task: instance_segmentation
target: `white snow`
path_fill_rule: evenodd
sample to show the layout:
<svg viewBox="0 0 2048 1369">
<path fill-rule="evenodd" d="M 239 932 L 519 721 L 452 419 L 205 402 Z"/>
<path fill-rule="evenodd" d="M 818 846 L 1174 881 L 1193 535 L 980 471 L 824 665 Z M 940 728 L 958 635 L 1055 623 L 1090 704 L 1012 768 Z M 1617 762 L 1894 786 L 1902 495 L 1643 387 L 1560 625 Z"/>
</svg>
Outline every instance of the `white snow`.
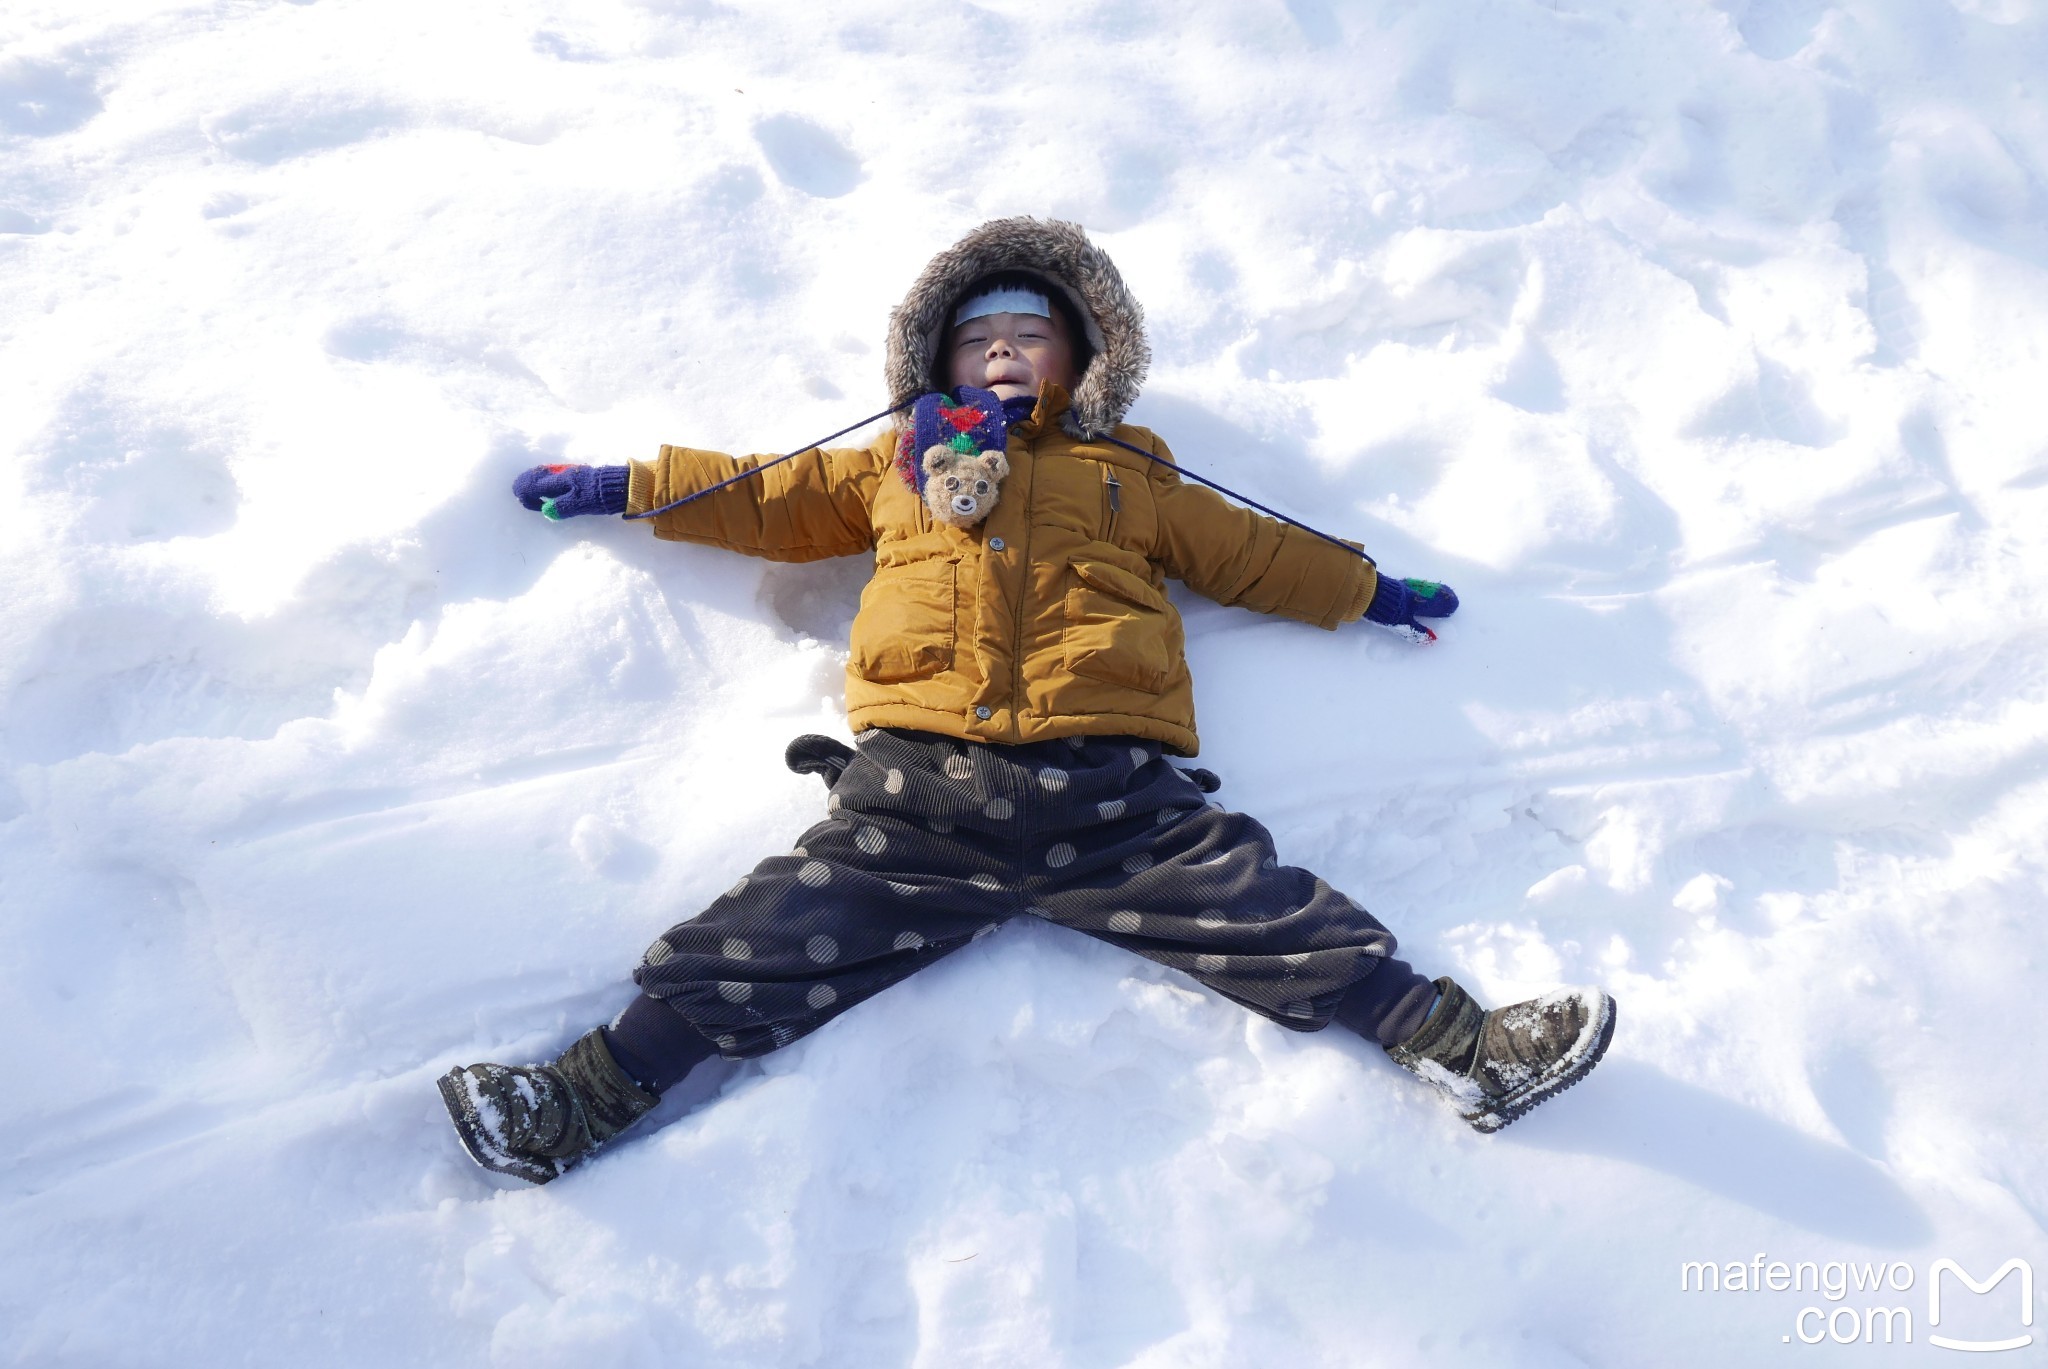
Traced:
<svg viewBox="0 0 2048 1369">
<path fill-rule="evenodd" d="M 1808 1353 L 1791 1335 L 1813 1292 L 1680 1293 L 1682 1261 L 1906 1261 L 1915 1346 L 1838 1350 L 1840 1360 L 1925 1357 L 1930 1263 L 2048 1265 L 2043 1010 L 2048 759 L 2048 13 L 2037 0 L 1367 0 L 880 3 L 20 3 L 0 15 L 0 1180 L 0 1358 L 24 1365 L 1728 1366 Z M 1148 307 L 1157 362 L 1138 411 L 1191 467 L 1456 587 L 1466 606 L 1427 649 L 1363 627 L 1330 634 L 1181 596 L 1217 796 L 1395 928 L 1413 960 L 1498 1005 L 1567 982 L 1604 983 L 1621 1005 L 1613 1051 L 1590 1080 L 1488 1139 L 1357 1038 L 1288 1034 L 1112 948 L 1023 918 L 759 1065 L 701 1070 L 638 1137 L 546 1189 L 497 1189 L 459 1153 L 431 1081 L 453 1063 L 545 1057 L 623 1006 L 640 951 L 822 815 L 821 788 L 778 764 L 789 736 L 844 730 L 839 681 L 863 563 L 773 566 L 599 520 L 546 524 L 506 492 L 529 463 L 649 457 L 661 441 L 779 452 L 878 408 L 885 313 L 927 257 L 983 218 L 1026 211 L 1083 221 Z M 1962 1335 L 2015 1335 L 2010 1285 L 1943 1319 Z"/>
</svg>

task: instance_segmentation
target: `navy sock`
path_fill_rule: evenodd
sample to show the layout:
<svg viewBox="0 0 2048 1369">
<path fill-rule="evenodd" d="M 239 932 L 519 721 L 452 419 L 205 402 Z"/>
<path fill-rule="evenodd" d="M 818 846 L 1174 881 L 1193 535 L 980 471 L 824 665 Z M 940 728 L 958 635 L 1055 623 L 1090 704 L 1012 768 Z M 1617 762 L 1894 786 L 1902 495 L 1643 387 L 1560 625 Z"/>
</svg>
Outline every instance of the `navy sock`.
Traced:
<svg viewBox="0 0 2048 1369">
<path fill-rule="evenodd" d="M 1352 984 L 1338 1004 L 1333 1020 L 1386 1048 L 1402 1043 L 1418 1030 L 1433 1009 L 1439 995 L 1433 980 L 1422 976 L 1403 960 L 1386 958 L 1363 979 Z"/>
<path fill-rule="evenodd" d="M 696 1065 L 714 1053 L 713 1045 L 663 1000 L 644 993 L 633 1001 L 612 1025 L 604 1029 L 604 1041 L 617 1063 L 647 1091 L 660 1095 L 683 1079 Z"/>
</svg>

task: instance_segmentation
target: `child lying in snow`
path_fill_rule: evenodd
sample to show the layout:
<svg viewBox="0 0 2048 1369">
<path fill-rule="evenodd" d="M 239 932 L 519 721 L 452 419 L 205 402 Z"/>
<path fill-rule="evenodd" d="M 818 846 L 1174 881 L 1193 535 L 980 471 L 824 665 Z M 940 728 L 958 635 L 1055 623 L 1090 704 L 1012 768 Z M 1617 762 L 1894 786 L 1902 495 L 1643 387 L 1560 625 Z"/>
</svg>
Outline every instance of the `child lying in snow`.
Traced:
<svg viewBox="0 0 2048 1369">
<path fill-rule="evenodd" d="M 655 940 L 634 976 L 643 992 L 612 1025 L 589 1032 L 552 1065 L 458 1067 L 439 1084 L 466 1149 L 485 1168 L 545 1183 L 626 1128 L 712 1051 L 743 1060 L 781 1047 L 1020 913 L 1082 931 L 1179 970 L 1244 1007 L 1298 1032 L 1343 1023 L 1439 1089 L 1476 1130 L 1493 1132 L 1588 1073 L 1612 1037 L 1614 1003 L 1599 989 L 1570 989 L 1489 1013 L 1448 977 L 1428 980 L 1394 957 L 1395 937 L 1363 908 L 1306 870 L 1281 865 L 1262 825 L 1205 800 L 1216 779 L 1164 759 L 1197 753 L 1192 694 L 1180 619 L 1163 590 L 1168 575 L 1213 598 L 1333 629 L 1362 617 L 1419 635 L 1458 604 L 1445 586 L 1383 579 L 1356 548 L 1245 509 L 1181 478 L 1156 435 L 1122 423 L 1149 363 L 1140 310 L 1109 259 L 1073 225 L 1019 218 L 986 223 L 930 263 L 891 319 L 886 376 L 905 418 L 867 449 L 812 450 L 680 505 L 757 465 L 677 446 L 629 467 L 542 466 L 519 476 L 514 493 L 547 515 L 651 514 L 655 534 L 791 561 L 873 552 L 877 563 L 853 626 L 845 702 L 859 750 L 814 735 L 791 743 L 789 765 L 826 778 L 828 815 L 789 854 L 766 859 L 703 912 Z"/>
</svg>

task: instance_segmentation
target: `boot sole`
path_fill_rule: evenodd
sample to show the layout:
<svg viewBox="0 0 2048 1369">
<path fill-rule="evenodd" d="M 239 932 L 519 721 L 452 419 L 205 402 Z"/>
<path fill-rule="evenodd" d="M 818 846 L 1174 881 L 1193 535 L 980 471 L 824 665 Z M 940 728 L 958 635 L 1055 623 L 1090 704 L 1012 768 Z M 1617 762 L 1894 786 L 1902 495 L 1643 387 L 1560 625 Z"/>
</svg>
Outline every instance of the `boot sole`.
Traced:
<svg viewBox="0 0 2048 1369">
<path fill-rule="evenodd" d="M 1497 1101 L 1483 1112 L 1465 1118 L 1472 1127 L 1483 1134 L 1497 1133 L 1542 1103 L 1571 1087 L 1584 1078 L 1599 1063 L 1612 1040 L 1616 1018 L 1616 1006 L 1612 997 L 1603 992 L 1600 996 L 1601 1016 L 1588 1032 L 1592 1042 L 1575 1054 L 1560 1059 L 1552 1069 L 1522 1089 Z"/>
<path fill-rule="evenodd" d="M 481 1113 L 482 1103 L 468 1085 L 469 1077 L 465 1070 L 456 1067 L 436 1082 L 464 1150 L 480 1168 L 538 1185 L 548 1183 L 563 1171 L 558 1162 L 515 1155 L 504 1150 L 495 1143 Z"/>
</svg>

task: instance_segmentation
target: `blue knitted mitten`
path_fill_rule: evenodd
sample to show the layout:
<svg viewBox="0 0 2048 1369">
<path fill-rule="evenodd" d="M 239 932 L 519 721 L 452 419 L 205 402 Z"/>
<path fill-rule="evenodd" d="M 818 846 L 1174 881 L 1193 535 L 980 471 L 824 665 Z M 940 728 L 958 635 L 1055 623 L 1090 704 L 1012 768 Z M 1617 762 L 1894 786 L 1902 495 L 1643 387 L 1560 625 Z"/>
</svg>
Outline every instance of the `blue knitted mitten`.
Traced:
<svg viewBox="0 0 2048 1369">
<path fill-rule="evenodd" d="M 625 514 L 628 503 L 629 468 L 625 466 L 594 467 L 585 465 L 561 464 L 529 468 L 514 480 L 513 492 L 524 506 L 554 521 L 584 514 Z"/>
<path fill-rule="evenodd" d="M 1417 579 L 1396 580 L 1383 575 L 1379 579 L 1373 599 L 1365 614 L 1367 620 L 1389 627 L 1417 641 L 1435 641 L 1435 633 L 1418 620 L 1422 618 L 1442 618 L 1453 614 L 1459 606 L 1458 598 L 1449 586 L 1436 582 Z"/>
</svg>

